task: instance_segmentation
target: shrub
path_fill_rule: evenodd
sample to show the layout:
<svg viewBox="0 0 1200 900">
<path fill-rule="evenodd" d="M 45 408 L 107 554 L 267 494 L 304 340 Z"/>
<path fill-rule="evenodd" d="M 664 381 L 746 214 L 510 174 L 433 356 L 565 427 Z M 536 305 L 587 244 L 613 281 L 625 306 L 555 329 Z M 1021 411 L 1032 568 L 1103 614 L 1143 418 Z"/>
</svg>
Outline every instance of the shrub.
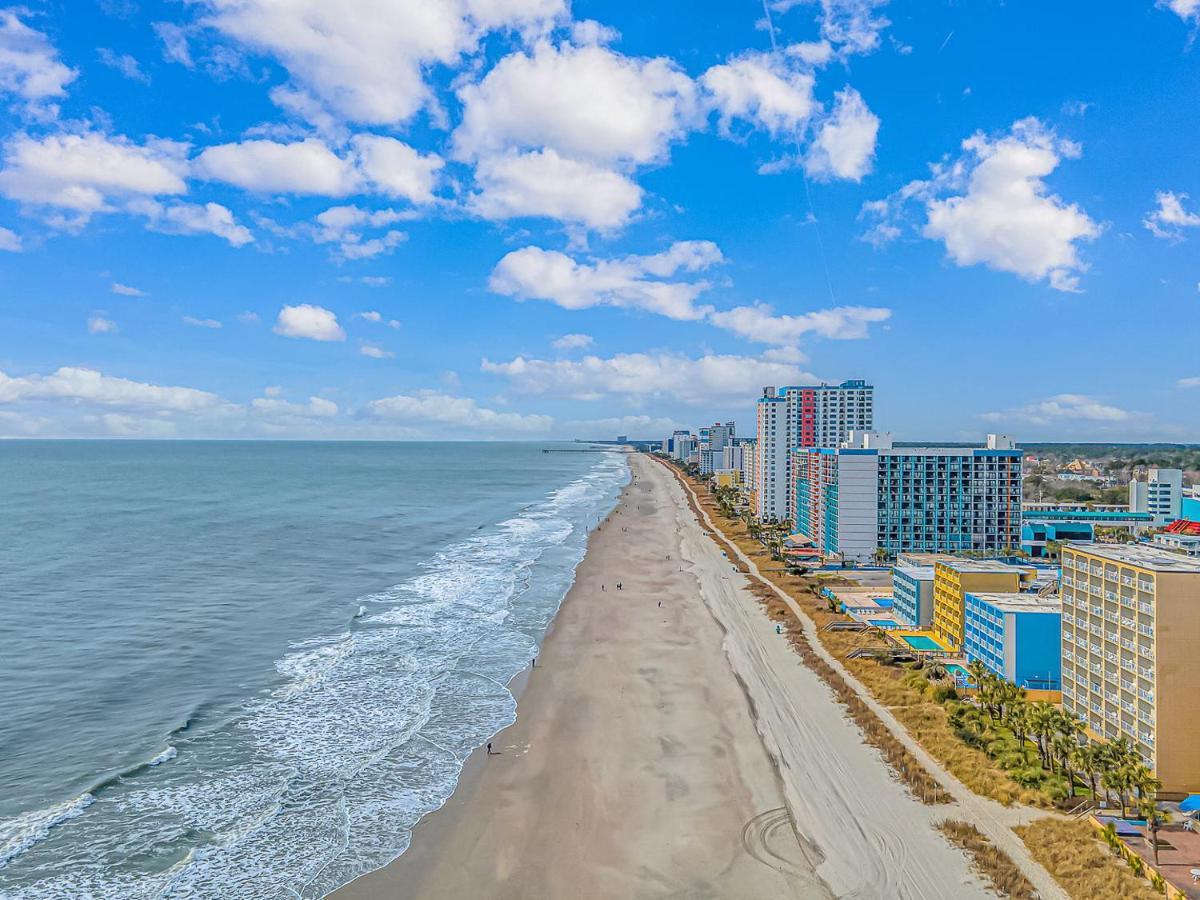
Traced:
<svg viewBox="0 0 1200 900">
<path fill-rule="evenodd" d="M 1045 778 L 1046 774 L 1041 768 L 1027 767 L 1013 770 L 1010 774 L 1013 780 L 1021 786 L 1033 788 L 1041 787 Z"/>
<path fill-rule="evenodd" d="M 934 689 L 933 694 L 933 700 L 938 703 L 944 703 L 948 701 L 956 701 L 958 698 L 958 694 L 954 686 L 939 686 Z"/>
</svg>

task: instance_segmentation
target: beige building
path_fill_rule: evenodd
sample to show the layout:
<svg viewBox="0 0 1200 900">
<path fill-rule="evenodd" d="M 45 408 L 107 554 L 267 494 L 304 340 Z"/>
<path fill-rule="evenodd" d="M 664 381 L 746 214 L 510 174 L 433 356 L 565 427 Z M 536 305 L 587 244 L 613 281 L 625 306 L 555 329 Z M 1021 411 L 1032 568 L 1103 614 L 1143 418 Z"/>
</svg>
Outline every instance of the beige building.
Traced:
<svg viewBox="0 0 1200 900">
<path fill-rule="evenodd" d="M 1200 666 L 1196 665 L 1197 641 L 1200 636 L 1200 560 L 1143 545 L 1068 544 L 1062 548 L 1062 699 L 1064 709 L 1082 718 L 1094 735 L 1110 740 L 1127 736 L 1170 793 L 1200 789 Z"/>
</svg>

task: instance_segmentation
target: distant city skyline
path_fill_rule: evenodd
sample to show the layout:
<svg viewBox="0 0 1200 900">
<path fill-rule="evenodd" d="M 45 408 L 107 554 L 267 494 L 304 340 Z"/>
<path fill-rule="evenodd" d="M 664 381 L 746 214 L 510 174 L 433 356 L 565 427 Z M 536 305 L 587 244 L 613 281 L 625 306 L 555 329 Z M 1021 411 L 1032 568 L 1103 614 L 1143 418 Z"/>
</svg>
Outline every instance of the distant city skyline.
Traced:
<svg viewBox="0 0 1200 900">
<path fill-rule="evenodd" d="M 1200 441 L 1200 176 L 1197 169 L 1200 5 L 1178 0 L 1136 0 L 1123 4 L 835 0 L 655 5 L 557 0 L 439 0 L 383 8 L 258 0 L 111 0 L 72 6 L 38 1 L 0 9 L 0 437 L 516 439 L 615 437 L 655 439 L 720 420 L 751 436 L 760 388 L 862 379 L 875 386 L 874 427 L 899 441 L 980 442 L 989 431 L 1039 441 Z"/>
</svg>

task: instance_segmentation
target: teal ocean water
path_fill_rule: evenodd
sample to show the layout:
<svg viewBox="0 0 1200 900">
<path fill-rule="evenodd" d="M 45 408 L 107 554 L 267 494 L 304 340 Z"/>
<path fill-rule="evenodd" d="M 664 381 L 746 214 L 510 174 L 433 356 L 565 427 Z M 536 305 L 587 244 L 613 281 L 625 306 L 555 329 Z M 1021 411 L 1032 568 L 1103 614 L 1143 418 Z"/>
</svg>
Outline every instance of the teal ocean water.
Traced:
<svg viewBox="0 0 1200 900">
<path fill-rule="evenodd" d="M 0 896 L 5 898 L 318 897 L 403 853 L 416 820 L 450 796 L 467 755 L 515 718 L 515 701 L 505 686 L 531 659 L 581 560 L 589 528 L 611 508 L 629 473 L 621 454 L 543 453 L 537 444 L 422 444 L 0 441 Z"/>
</svg>

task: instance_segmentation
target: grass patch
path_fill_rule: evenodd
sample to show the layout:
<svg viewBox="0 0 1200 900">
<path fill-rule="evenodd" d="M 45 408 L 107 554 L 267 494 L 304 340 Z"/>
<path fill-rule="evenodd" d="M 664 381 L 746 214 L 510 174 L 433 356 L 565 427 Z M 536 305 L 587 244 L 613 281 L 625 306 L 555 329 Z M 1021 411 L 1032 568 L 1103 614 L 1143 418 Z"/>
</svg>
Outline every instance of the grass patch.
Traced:
<svg viewBox="0 0 1200 900">
<path fill-rule="evenodd" d="M 1085 820 L 1072 820 L 1045 818 L 1015 829 L 1034 857 L 1056 880 L 1074 900 L 1161 900 L 1161 895 L 1144 879 L 1133 874 L 1126 863 L 1101 842 L 1094 827 Z"/>
<path fill-rule="evenodd" d="M 976 870 L 986 877 L 996 891 L 1002 896 L 1018 900 L 1035 900 L 1038 896 L 1036 890 L 1008 855 L 994 845 L 987 837 L 971 824 L 957 820 L 948 820 L 939 824 L 938 828 L 948 840 L 968 853 Z"/>
</svg>

